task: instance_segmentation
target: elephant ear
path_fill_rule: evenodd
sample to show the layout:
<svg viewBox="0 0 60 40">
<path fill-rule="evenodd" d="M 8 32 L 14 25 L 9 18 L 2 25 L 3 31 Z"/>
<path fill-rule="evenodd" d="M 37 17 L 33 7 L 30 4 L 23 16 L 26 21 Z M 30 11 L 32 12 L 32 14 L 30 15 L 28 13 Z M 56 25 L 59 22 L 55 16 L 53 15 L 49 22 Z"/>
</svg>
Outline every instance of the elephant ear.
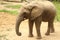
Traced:
<svg viewBox="0 0 60 40">
<path fill-rule="evenodd" d="M 30 16 L 31 20 L 33 20 L 41 15 L 42 15 L 43 10 L 43 6 L 39 4 L 35 3 L 31 4 L 33 3 L 27 5 L 26 4 L 25 9 L 28 9 L 30 12 L 31 18 Z"/>
<path fill-rule="evenodd" d="M 33 6 L 33 8 L 31 12 L 31 20 L 33 20 L 42 15 L 43 9 L 41 6 L 37 5 Z"/>
</svg>

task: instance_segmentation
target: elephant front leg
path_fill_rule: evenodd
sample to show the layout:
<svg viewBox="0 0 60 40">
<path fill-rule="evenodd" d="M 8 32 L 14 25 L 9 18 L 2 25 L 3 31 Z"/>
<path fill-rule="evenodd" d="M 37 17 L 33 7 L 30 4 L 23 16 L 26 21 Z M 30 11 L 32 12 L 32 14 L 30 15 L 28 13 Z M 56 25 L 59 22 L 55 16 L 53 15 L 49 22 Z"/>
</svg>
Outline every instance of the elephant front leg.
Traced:
<svg viewBox="0 0 60 40">
<path fill-rule="evenodd" d="M 33 37 L 33 33 L 32 35 L 33 29 L 33 25 L 34 21 L 29 20 L 29 37 Z"/>
<path fill-rule="evenodd" d="M 42 38 L 41 35 L 40 30 L 41 22 L 37 21 L 35 21 L 36 28 L 37 34 L 37 39 L 41 39 Z"/>
</svg>

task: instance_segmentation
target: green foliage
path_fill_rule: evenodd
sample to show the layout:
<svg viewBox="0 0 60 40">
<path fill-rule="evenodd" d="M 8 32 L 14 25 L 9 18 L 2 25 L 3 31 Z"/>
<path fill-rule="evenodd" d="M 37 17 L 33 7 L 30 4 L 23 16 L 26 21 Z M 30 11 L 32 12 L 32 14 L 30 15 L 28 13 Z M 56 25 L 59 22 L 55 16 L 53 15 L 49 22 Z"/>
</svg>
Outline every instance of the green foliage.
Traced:
<svg viewBox="0 0 60 40">
<path fill-rule="evenodd" d="M 11 12 L 11 10 L 7 10 L 3 9 L 4 10 L 0 10 L 0 12 L 5 12 L 16 15 L 18 12 L 16 10 L 12 10 Z"/>
<path fill-rule="evenodd" d="M 56 18 L 57 21 L 60 21 L 60 3 L 58 2 L 52 2 L 55 4 L 57 13 Z"/>
<path fill-rule="evenodd" d="M 20 5 L 8 5 L 4 7 L 10 8 L 13 8 L 18 9 L 22 6 Z"/>
</svg>

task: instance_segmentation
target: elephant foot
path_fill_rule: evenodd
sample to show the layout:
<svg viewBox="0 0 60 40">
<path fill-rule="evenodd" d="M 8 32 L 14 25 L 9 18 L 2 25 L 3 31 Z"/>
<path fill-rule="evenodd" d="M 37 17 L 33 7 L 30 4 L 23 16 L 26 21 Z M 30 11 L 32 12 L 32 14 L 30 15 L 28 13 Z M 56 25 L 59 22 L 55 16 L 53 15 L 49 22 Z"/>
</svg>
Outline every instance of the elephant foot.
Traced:
<svg viewBox="0 0 60 40">
<path fill-rule="evenodd" d="M 38 36 L 37 39 L 42 39 L 42 37 L 40 36 Z"/>
<path fill-rule="evenodd" d="M 49 32 L 52 33 L 54 33 L 54 31 Z"/>
<path fill-rule="evenodd" d="M 51 29 L 50 33 L 54 33 L 56 31 L 52 30 Z"/>
<path fill-rule="evenodd" d="M 27 37 L 33 37 L 33 34 L 31 34 Z"/>
<path fill-rule="evenodd" d="M 46 36 L 47 34 L 47 36 L 51 34 L 49 33 L 45 33 Z"/>
</svg>

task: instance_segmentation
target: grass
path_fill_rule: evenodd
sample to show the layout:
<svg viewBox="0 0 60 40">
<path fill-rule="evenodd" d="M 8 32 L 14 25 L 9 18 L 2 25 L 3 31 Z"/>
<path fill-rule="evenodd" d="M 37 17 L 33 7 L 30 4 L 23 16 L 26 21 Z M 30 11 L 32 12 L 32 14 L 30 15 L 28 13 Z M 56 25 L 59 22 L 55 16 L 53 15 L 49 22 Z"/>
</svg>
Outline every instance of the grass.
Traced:
<svg viewBox="0 0 60 40">
<path fill-rule="evenodd" d="M 16 15 L 18 12 L 16 10 L 12 10 L 11 12 L 11 10 L 7 10 L 3 9 L 4 10 L 0 10 L 0 12 L 5 12 Z"/>
<path fill-rule="evenodd" d="M 56 16 L 56 20 L 59 21 L 60 21 L 60 3 L 58 2 L 53 2 L 56 7 L 57 15 Z"/>
<path fill-rule="evenodd" d="M 22 6 L 20 5 L 8 5 L 4 7 L 10 8 L 13 8 L 18 9 Z"/>
</svg>

